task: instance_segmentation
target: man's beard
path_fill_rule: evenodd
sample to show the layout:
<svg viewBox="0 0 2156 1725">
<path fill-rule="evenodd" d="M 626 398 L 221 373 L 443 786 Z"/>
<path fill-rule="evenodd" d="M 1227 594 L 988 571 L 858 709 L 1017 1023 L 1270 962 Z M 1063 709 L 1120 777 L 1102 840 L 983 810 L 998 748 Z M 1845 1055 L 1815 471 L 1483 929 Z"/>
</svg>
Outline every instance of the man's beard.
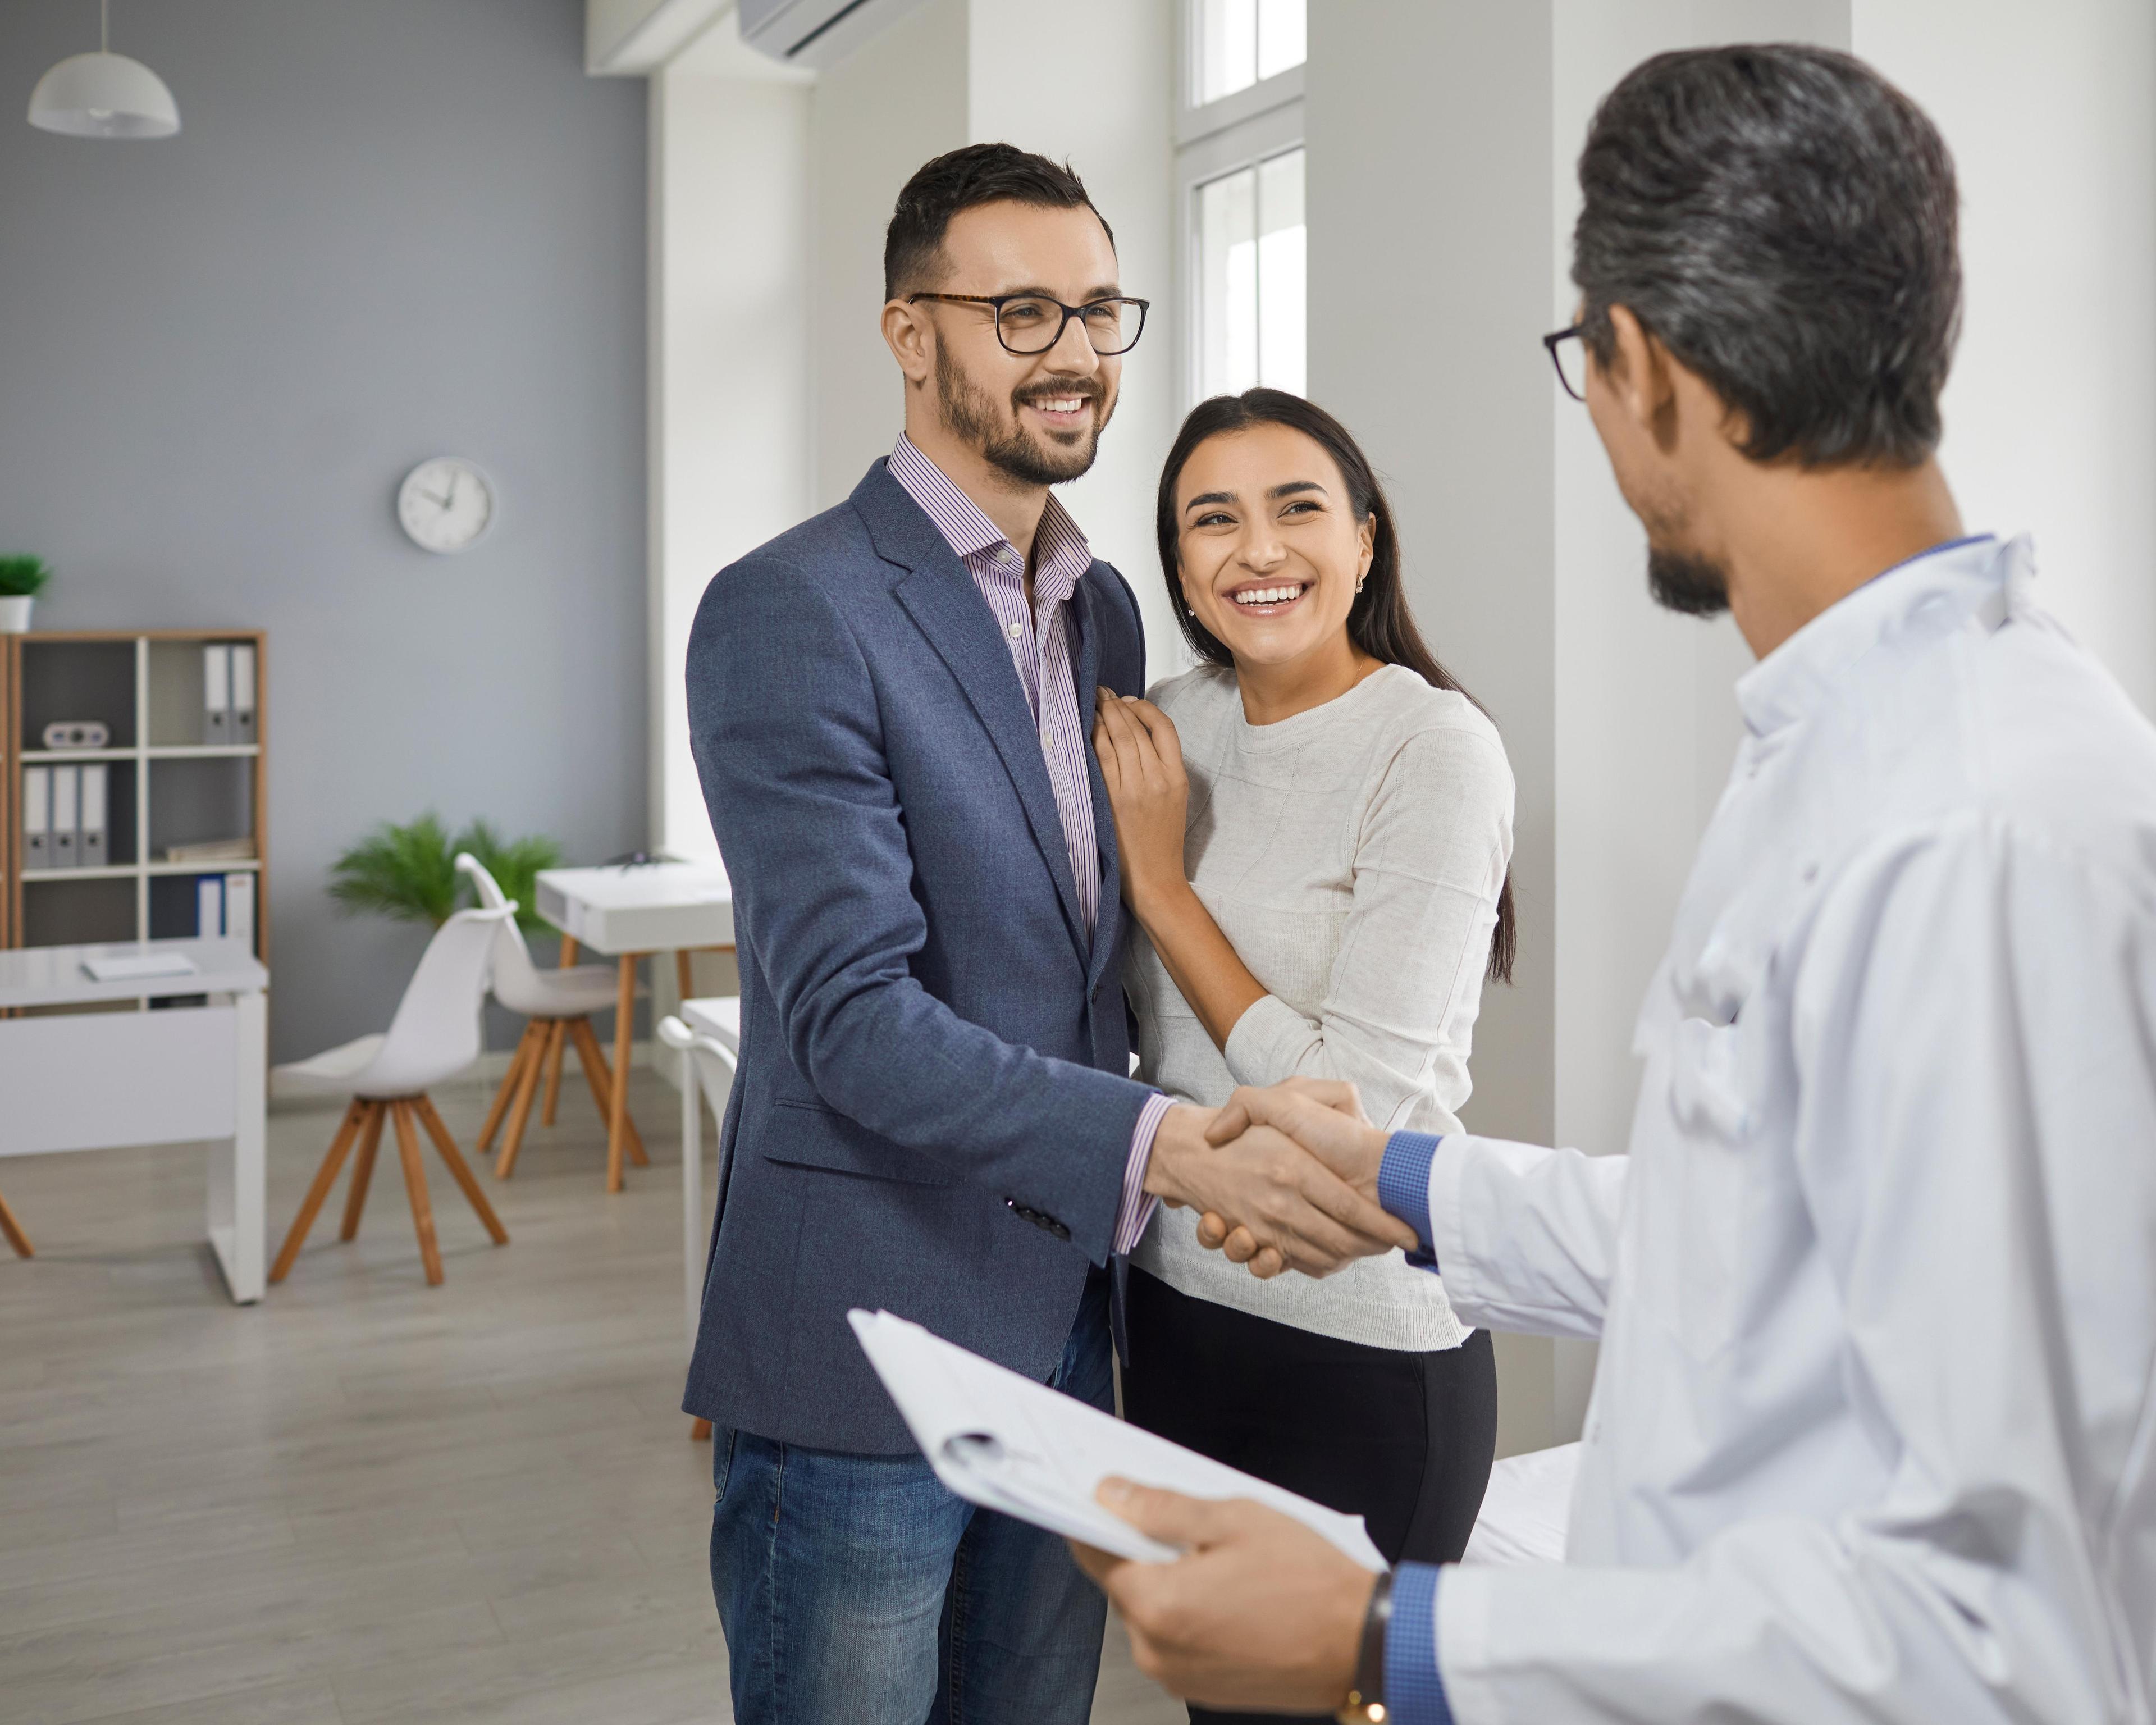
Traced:
<svg viewBox="0 0 2156 1725">
<path fill-rule="evenodd" d="M 1672 612 L 1695 616 L 1713 616 L 1727 611 L 1729 603 L 1726 568 L 1707 557 L 1662 547 L 1650 542 L 1646 572 L 1651 594 L 1657 603 Z"/>
<path fill-rule="evenodd" d="M 1012 423 L 1008 429 L 998 424 L 992 400 L 959 367 L 946 346 L 938 343 L 936 364 L 940 416 L 944 430 L 978 450 L 988 462 L 1014 479 L 1028 485 L 1050 485 L 1076 479 L 1090 469 L 1096 457 L 1099 434 L 1109 416 L 1101 410 L 1104 393 L 1098 381 L 1081 378 L 1053 379 L 1031 385 L 1011 399 Z M 1095 423 L 1076 444 L 1067 447 L 1044 444 L 1028 434 L 1016 418 L 1022 399 L 1055 395 L 1082 397 L 1095 405 Z"/>
</svg>

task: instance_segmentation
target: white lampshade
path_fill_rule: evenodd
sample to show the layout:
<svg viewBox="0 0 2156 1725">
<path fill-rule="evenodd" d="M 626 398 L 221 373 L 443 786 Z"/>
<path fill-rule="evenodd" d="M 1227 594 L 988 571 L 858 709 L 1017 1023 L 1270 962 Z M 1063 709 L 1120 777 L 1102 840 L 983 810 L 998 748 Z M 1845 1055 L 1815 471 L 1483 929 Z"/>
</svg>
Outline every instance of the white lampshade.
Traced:
<svg viewBox="0 0 2156 1725">
<path fill-rule="evenodd" d="M 80 136 L 140 140 L 170 136 L 181 129 L 175 99 L 164 82 L 146 64 L 107 50 L 76 54 L 55 64 L 40 80 L 32 95 L 28 114 L 30 123 L 49 131 Z"/>
</svg>

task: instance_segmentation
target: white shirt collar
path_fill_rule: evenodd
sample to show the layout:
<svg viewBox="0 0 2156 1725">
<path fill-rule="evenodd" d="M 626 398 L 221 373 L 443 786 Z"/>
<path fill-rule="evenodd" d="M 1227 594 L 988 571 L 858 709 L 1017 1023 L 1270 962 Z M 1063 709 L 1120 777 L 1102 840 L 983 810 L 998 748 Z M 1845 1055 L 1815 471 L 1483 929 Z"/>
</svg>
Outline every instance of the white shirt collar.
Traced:
<svg viewBox="0 0 2156 1725">
<path fill-rule="evenodd" d="M 1892 567 L 1856 589 L 1799 629 L 1738 680 L 1736 696 L 1748 730 L 1763 737 L 1802 717 L 1881 641 L 1897 634 L 1921 610 L 1943 603 L 1963 614 L 1992 599 L 2002 602 L 2015 576 L 2026 576 L 2032 566 L 2029 539 L 2024 535 L 2005 543 L 1988 534 L 1946 542 Z"/>
</svg>

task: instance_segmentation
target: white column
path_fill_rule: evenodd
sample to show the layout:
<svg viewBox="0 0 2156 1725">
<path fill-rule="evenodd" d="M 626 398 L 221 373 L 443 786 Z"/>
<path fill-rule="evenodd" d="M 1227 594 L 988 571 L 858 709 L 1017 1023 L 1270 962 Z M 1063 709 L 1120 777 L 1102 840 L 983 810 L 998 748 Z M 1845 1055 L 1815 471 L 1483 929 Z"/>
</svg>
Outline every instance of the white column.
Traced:
<svg viewBox="0 0 2156 1725">
<path fill-rule="evenodd" d="M 716 847 L 688 745 L 684 670 L 690 629 L 706 585 L 720 567 L 801 521 L 810 511 L 808 81 L 741 46 L 730 18 L 652 77 L 650 323 L 650 689 L 652 840 L 680 856 L 716 855 Z"/>
</svg>

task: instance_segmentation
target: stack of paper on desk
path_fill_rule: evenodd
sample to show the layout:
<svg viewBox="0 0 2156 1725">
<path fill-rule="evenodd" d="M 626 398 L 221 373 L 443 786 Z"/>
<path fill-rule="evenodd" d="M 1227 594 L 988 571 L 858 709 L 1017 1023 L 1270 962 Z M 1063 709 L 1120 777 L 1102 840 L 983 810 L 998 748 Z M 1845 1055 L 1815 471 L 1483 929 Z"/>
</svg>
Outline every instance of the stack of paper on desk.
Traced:
<svg viewBox="0 0 2156 1725">
<path fill-rule="evenodd" d="M 849 1317 L 871 1363 L 940 1480 L 957 1496 L 1119 1556 L 1144 1561 L 1172 1561 L 1179 1553 L 1147 1537 L 1094 1501 L 1099 1483 L 1110 1476 L 1209 1499 L 1251 1498 L 1300 1521 L 1373 1573 L 1387 1567 L 1358 1517 L 1341 1514 L 1183 1448 L 962 1349 L 906 1319 L 856 1309 Z"/>
</svg>

